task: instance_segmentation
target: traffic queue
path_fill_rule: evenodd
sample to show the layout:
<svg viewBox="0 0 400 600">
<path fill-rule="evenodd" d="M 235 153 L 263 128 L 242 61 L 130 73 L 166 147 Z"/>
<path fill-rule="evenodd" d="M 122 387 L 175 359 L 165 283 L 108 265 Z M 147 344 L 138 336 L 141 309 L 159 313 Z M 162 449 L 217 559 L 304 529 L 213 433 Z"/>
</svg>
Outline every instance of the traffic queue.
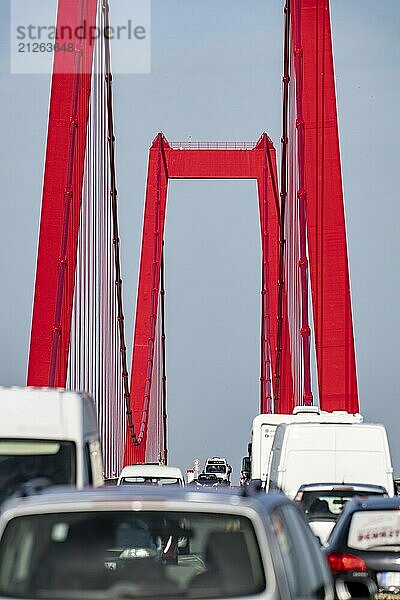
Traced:
<svg viewBox="0 0 400 600">
<path fill-rule="evenodd" d="M 208 457 L 200 474 L 186 482 L 179 468 L 160 464 L 125 465 L 113 485 L 103 485 L 101 450 L 93 402 L 87 394 L 45 389 L 2 388 L 0 394 L 2 415 L 0 443 L 0 599 L 43 599 L 220 598 L 347 600 L 351 598 L 400 598 L 400 499 L 394 496 L 393 473 L 385 427 L 364 423 L 361 415 L 325 413 L 314 407 L 295 409 L 293 415 L 258 415 L 253 422 L 249 451 L 242 464 L 241 487 L 232 487 L 230 479 L 232 469 L 225 457 Z M 38 418 L 27 419 L 34 401 Z"/>
</svg>

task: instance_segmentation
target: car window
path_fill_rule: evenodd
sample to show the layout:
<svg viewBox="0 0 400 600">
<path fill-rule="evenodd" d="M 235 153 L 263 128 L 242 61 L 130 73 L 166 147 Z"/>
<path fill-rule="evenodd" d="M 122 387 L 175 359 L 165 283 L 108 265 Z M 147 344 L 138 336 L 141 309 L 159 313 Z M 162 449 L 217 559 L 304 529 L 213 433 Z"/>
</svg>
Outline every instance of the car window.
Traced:
<svg viewBox="0 0 400 600">
<path fill-rule="evenodd" d="M 367 511 L 357 511 L 353 513 L 350 524 L 347 543 L 348 547 L 365 551 L 384 551 L 389 549 L 393 551 L 400 551 L 400 514 L 398 510 L 369 510 Z"/>
<path fill-rule="evenodd" d="M 22 516 L 10 520 L 0 541 L 0 595 L 9 598 L 38 598 L 71 600 L 80 597 L 119 597 L 122 587 L 125 598 L 176 596 L 187 596 L 194 598 L 242 597 L 259 593 L 265 589 L 265 576 L 257 538 L 251 521 L 247 517 L 218 513 L 204 513 L 157 511 L 105 511 L 99 512 L 45 514 Z"/>
<path fill-rule="evenodd" d="M 306 491 L 302 493 L 302 498 L 299 504 L 303 509 L 306 515 L 309 520 L 325 520 L 323 519 L 337 520 L 343 510 L 346 503 L 356 496 L 361 495 L 367 495 L 364 493 L 351 490 L 344 491 L 332 490 L 327 491 Z M 382 492 L 367 492 L 371 496 L 382 496 Z"/>
<path fill-rule="evenodd" d="M 48 484 L 65 485 L 76 484 L 76 448 L 74 443 L 69 441 L 25 439 L 0 439 L 0 504 L 8 497 L 18 493 L 25 482 L 41 479 L 47 480 Z"/>
<path fill-rule="evenodd" d="M 273 513 L 272 520 L 275 534 L 280 548 L 287 580 L 291 595 L 296 598 L 325 598 L 325 589 L 328 579 L 322 556 L 317 543 L 293 506 L 286 505 Z"/>
<path fill-rule="evenodd" d="M 182 486 L 182 480 L 178 478 L 173 477 L 139 476 L 123 477 L 120 485 L 143 485 L 166 486 Z"/>
<path fill-rule="evenodd" d="M 205 472 L 208 473 L 218 473 L 223 474 L 225 473 L 227 469 L 225 465 L 221 464 L 208 464 L 206 467 Z"/>
</svg>

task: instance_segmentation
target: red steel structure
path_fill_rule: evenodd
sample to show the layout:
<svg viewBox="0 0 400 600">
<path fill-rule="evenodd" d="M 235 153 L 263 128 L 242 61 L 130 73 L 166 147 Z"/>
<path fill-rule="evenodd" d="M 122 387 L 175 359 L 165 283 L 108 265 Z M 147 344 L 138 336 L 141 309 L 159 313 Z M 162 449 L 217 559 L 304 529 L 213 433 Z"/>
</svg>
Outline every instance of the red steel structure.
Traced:
<svg viewBox="0 0 400 600">
<path fill-rule="evenodd" d="M 274 145 L 265 133 L 256 144 L 169 143 L 160 132 L 150 148 L 130 387 L 128 377 L 124 339 L 115 174 L 110 58 L 103 42 L 76 36 L 73 52 L 57 52 L 54 60 L 28 373 L 28 385 L 64 387 L 68 384 L 89 389 L 96 398 L 104 446 L 112 444 L 114 454 L 107 463 L 107 474 L 112 475 L 123 463 L 167 460 L 165 393 L 165 338 L 162 319 L 164 300 L 162 273 L 164 224 L 169 179 L 252 178 L 257 180 L 261 231 L 262 265 L 260 411 L 291 412 L 295 404 L 310 404 L 318 400 L 322 409 L 358 411 L 357 383 L 350 292 L 329 9 L 329 0 L 287 0 L 284 54 L 282 156 L 280 181 L 278 185 Z M 58 0 L 57 32 L 67 27 L 76 32 L 85 24 L 88 32 L 97 22 L 108 23 L 108 0 Z M 315 343 L 317 381 L 312 385 L 312 356 Z M 126 403 L 127 429 L 124 420 L 123 397 Z M 114 248 L 115 270 L 109 267 Z M 108 137 L 105 117 L 108 112 Z"/>
<path fill-rule="evenodd" d="M 125 438 L 125 417 L 119 342 L 117 334 L 118 324 L 124 317 L 118 306 L 116 288 L 120 289 L 120 274 L 113 264 L 113 256 L 119 243 L 111 208 L 117 197 L 114 167 L 114 137 L 111 110 L 112 101 L 109 50 L 106 37 L 91 35 L 95 28 L 105 30 L 108 24 L 109 0 L 60 0 L 58 4 L 57 27 L 57 51 L 54 56 L 37 264 L 27 383 L 32 386 L 69 387 L 91 391 L 96 401 L 102 438 L 106 476 L 116 476 L 121 468 Z"/>
<path fill-rule="evenodd" d="M 82 39 L 74 38 L 74 52 L 60 51 L 55 53 L 52 82 L 42 203 L 36 277 L 28 371 L 28 385 L 65 387 L 67 374 L 78 238 L 87 137 L 87 127 L 92 76 L 93 44 L 86 36 Z M 69 27 L 75 32 L 86 22 L 90 27 L 96 24 L 97 0 L 65 0 L 58 3 L 57 31 L 60 41 L 62 28 Z"/>
<path fill-rule="evenodd" d="M 275 345 L 277 325 L 277 283 L 279 215 L 275 150 L 267 135 L 263 134 L 257 144 L 212 144 L 206 142 L 202 144 L 170 144 L 160 132 L 150 148 L 140 270 L 139 276 L 131 380 L 131 404 L 135 429 L 139 433 L 136 445 L 127 437 L 125 452 L 125 463 L 158 460 L 158 454 L 149 454 L 148 434 L 148 422 L 151 410 L 151 390 L 157 378 L 153 365 L 159 303 L 161 262 L 162 254 L 168 180 L 173 179 L 257 179 L 261 233 L 262 261 L 261 380 L 260 412 L 272 412 L 273 408 L 272 374 L 275 370 Z M 284 344 L 283 371 L 285 375 L 283 397 L 292 395 L 289 344 Z"/>
<path fill-rule="evenodd" d="M 322 409 L 331 411 L 338 408 L 354 412 L 358 411 L 358 398 L 349 277 L 338 128 L 329 5 L 329 0 L 292 0 L 292 44 L 297 112 L 296 126 L 299 140 L 298 174 L 298 199 L 304 203 L 308 243 L 308 258 L 310 266 L 312 299 L 318 379 L 319 400 Z"/>
</svg>

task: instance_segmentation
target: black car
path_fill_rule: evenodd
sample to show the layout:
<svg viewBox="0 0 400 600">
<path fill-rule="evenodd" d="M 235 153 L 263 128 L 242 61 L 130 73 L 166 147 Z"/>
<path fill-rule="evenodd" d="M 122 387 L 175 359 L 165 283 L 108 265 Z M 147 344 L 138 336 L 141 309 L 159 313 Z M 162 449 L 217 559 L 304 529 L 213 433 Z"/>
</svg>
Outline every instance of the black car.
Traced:
<svg viewBox="0 0 400 600">
<path fill-rule="evenodd" d="M 332 533 L 325 551 L 328 562 L 335 580 L 337 597 L 343 600 L 349 590 L 353 597 L 371 595 L 387 599 L 400 597 L 400 497 L 392 498 L 375 498 L 363 499 L 359 498 L 348 502 Z"/>
<path fill-rule="evenodd" d="M 214 488 L 230 486 L 230 482 L 217 477 L 215 474 L 209 474 L 201 473 L 197 479 L 193 480 L 192 484 L 199 488 L 207 487 L 208 488 Z"/>
</svg>

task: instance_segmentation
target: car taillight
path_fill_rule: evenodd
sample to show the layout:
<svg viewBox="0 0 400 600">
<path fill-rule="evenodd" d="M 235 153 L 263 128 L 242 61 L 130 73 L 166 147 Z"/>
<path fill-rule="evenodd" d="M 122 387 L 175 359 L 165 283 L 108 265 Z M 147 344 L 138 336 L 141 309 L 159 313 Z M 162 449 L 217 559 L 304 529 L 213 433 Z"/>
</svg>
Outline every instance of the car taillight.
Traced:
<svg viewBox="0 0 400 600">
<path fill-rule="evenodd" d="M 333 552 L 327 555 L 327 560 L 330 568 L 334 573 L 338 572 L 349 571 L 366 571 L 367 569 L 364 560 L 357 556 L 345 553 Z"/>
</svg>

